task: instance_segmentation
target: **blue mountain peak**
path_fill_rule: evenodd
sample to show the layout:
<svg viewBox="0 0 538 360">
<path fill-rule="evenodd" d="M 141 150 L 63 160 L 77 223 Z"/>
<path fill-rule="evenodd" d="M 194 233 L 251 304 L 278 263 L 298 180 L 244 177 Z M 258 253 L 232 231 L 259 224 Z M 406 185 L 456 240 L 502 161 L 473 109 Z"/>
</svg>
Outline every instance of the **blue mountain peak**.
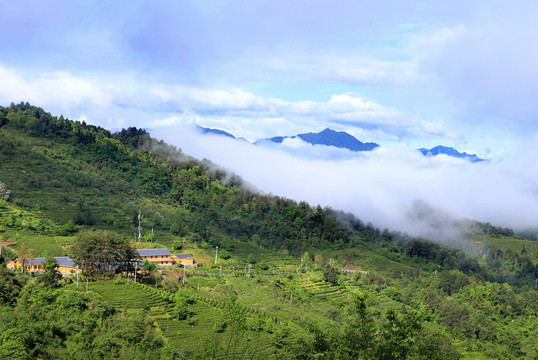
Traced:
<svg viewBox="0 0 538 360">
<path fill-rule="evenodd" d="M 332 146 L 340 148 L 344 148 L 353 151 L 370 151 L 380 146 L 375 143 L 363 143 L 351 135 L 345 132 L 337 131 L 328 128 L 318 133 L 309 133 L 299 134 L 295 136 L 279 136 L 267 139 L 260 140 L 254 143 L 257 144 L 266 141 L 277 143 L 282 143 L 287 138 L 299 138 L 304 141 L 313 145 L 319 145 Z"/>
<path fill-rule="evenodd" d="M 448 147 L 440 145 L 430 149 L 420 148 L 419 151 L 425 156 L 436 156 L 442 154 L 457 158 L 460 158 L 468 160 L 472 162 L 478 162 L 485 160 L 480 158 L 475 154 L 468 154 L 465 152 L 461 153 L 452 147 Z"/>
</svg>

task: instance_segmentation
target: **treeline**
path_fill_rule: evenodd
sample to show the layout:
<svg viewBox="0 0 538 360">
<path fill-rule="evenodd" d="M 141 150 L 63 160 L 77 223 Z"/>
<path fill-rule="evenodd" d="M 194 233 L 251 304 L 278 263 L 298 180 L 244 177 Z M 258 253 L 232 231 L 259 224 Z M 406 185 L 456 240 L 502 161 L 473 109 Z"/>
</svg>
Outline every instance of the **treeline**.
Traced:
<svg viewBox="0 0 538 360">
<path fill-rule="evenodd" d="M 235 175 L 229 175 L 207 160 L 198 161 L 183 154 L 179 149 L 151 138 L 147 132 L 141 129 L 129 128 L 113 134 L 102 128 L 63 118 L 57 118 L 42 110 L 27 103 L 22 103 L 6 108 L 0 108 L 0 125 L 24 131 L 28 136 L 50 139 L 57 142 L 70 144 L 77 159 L 82 159 L 98 171 L 109 173 L 110 191 L 116 190 L 132 194 L 133 198 L 149 196 L 180 208 L 178 213 L 167 214 L 166 219 L 152 217 L 153 226 L 162 226 L 175 235 L 194 233 L 210 243 L 234 240 L 252 241 L 254 237 L 260 246 L 273 249 L 285 247 L 292 252 L 300 253 L 309 247 L 328 248 L 344 248 L 350 239 L 350 232 L 331 216 L 330 210 L 277 197 L 253 194 L 243 189 L 241 180 Z M 92 216 L 90 206 L 85 200 L 77 199 L 76 214 L 72 220 L 81 225 L 94 225 L 97 221 Z M 69 183 L 82 187 L 103 187 L 103 184 L 91 184 L 91 176 L 75 179 Z"/>
</svg>

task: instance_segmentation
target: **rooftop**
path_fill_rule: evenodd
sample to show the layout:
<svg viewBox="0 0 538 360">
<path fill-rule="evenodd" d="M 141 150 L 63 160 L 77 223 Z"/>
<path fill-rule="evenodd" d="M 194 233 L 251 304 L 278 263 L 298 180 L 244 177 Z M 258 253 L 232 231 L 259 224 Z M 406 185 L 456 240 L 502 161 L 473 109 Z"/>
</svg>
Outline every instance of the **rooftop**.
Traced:
<svg viewBox="0 0 538 360">
<path fill-rule="evenodd" d="M 54 257 L 58 263 L 59 266 L 70 267 L 76 267 L 73 260 L 69 257 Z"/>
<path fill-rule="evenodd" d="M 150 256 L 167 255 L 169 256 L 173 254 L 166 248 L 162 248 L 160 249 L 138 249 L 137 252 L 138 252 L 140 256 Z"/>
<path fill-rule="evenodd" d="M 36 266 L 44 265 L 46 261 L 47 257 L 38 257 L 34 258 L 26 258 L 24 261 L 26 266 L 28 266 L 32 265 Z M 53 258 L 57 261 L 58 265 L 66 267 L 74 267 L 76 266 L 73 261 L 70 257 L 65 256 L 63 257 L 55 257 Z M 22 262 L 21 258 L 18 260 Z"/>
</svg>

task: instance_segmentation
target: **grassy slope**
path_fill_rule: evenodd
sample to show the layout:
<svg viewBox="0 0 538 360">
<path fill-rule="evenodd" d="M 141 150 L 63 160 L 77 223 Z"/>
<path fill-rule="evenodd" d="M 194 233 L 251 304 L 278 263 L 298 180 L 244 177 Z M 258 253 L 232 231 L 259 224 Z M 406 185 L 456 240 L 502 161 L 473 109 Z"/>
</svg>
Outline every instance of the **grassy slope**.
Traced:
<svg viewBox="0 0 538 360">
<path fill-rule="evenodd" d="M 472 237 L 474 242 L 477 247 L 481 247 L 485 244 L 501 249 L 502 251 L 506 251 L 510 249 L 511 253 L 520 253 L 524 249 L 531 258 L 534 263 L 538 265 L 538 242 L 514 237 L 510 237 L 501 235 L 497 236 L 487 235 L 473 235 Z"/>
<path fill-rule="evenodd" d="M 0 221 L 13 213 L 18 223 L 13 226 L 0 226 L 4 239 L 27 245 L 34 250 L 33 256 L 56 256 L 65 254 L 60 244 L 71 241 L 72 237 L 48 236 L 56 229 L 66 224 L 76 216 L 81 202 L 90 215 L 93 223 L 92 227 L 113 230 L 133 238 L 137 228 L 132 220 L 138 211 L 132 204 L 142 207 L 145 213 L 150 215 L 158 211 L 162 214 L 177 213 L 179 210 L 158 199 L 136 191 L 119 170 L 100 169 L 81 159 L 78 149 L 72 145 L 53 142 L 46 139 L 29 137 L 14 129 L 2 127 L 0 131 L 0 178 L 11 192 L 10 201 L 0 211 Z M 161 229 L 155 233 L 154 241 L 169 247 L 177 237 Z M 43 231 L 43 236 L 35 235 L 38 221 L 45 222 L 49 231 Z M 109 218 L 114 218 L 115 225 L 110 224 Z M 78 228 L 89 227 L 83 225 Z"/>
</svg>

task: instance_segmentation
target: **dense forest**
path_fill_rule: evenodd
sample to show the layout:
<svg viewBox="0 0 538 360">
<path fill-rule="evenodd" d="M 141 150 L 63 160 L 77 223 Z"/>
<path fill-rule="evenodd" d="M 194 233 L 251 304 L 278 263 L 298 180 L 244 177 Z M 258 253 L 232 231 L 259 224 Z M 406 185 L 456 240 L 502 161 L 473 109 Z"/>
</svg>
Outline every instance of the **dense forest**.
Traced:
<svg viewBox="0 0 538 360">
<path fill-rule="evenodd" d="M 236 175 L 228 173 L 206 159 L 198 160 L 138 129 L 130 128 L 113 133 L 105 129 L 50 114 L 26 103 L 0 108 L 0 237 L 3 260 L 25 255 L 47 257 L 68 255 L 97 228 L 138 246 L 161 247 L 196 254 L 200 265 L 183 284 L 173 272 L 164 280 L 152 268 L 134 284 L 114 274 L 90 276 L 88 291 L 75 285 L 72 278 L 59 278 L 52 267 L 42 274 L 12 273 L 0 264 L 0 358 L 226 358 L 377 359 L 536 358 L 538 333 L 537 310 L 538 247 L 532 234 L 515 234 L 513 230 L 475 222 L 460 237 L 470 245 L 465 250 L 365 224 L 351 215 L 327 208 L 255 192 Z M 237 275 L 248 264 L 253 267 L 253 277 Z M 221 260 L 219 269 L 211 261 L 217 245 Z M 203 275 L 218 269 L 230 277 Z M 147 301 L 126 301 L 130 296 Z"/>
</svg>

